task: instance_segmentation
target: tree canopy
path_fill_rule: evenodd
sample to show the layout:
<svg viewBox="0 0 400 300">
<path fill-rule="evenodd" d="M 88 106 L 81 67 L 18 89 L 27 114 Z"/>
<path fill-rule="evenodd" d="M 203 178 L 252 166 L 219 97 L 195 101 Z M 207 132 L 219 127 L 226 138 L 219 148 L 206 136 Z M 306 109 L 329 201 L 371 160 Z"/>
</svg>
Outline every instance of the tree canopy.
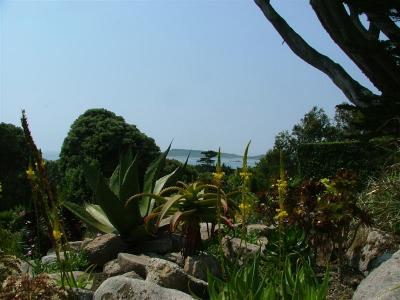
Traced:
<svg viewBox="0 0 400 300">
<path fill-rule="evenodd" d="M 24 134 L 22 129 L 11 124 L 0 123 L 0 182 L 2 186 L 2 196 L 0 202 L 0 210 L 8 209 L 20 204 L 26 204 L 30 197 L 30 188 L 26 177 L 25 170 L 27 169 L 29 161 L 29 152 L 25 142 Z"/>
<path fill-rule="evenodd" d="M 155 144 L 154 140 L 143 133 L 134 125 L 126 123 L 124 119 L 105 109 L 89 109 L 74 121 L 68 134 L 63 143 L 60 156 L 60 169 L 64 174 L 65 178 L 64 183 L 68 200 L 77 201 L 87 200 L 91 193 L 85 182 L 81 167 L 83 160 L 97 160 L 105 177 L 110 177 L 118 162 L 121 151 L 125 148 L 130 147 L 134 154 L 141 153 L 140 168 L 143 170 L 159 153 L 159 147 Z"/>
<path fill-rule="evenodd" d="M 400 0 L 310 0 L 311 6 L 323 27 L 327 31 L 331 38 L 341 49 L 358 67 L 381 93 L 377 94 L 361 84 L 349 75 L 343 67 L 328 57 L 320 53 L 305 41 L 279 14 L 273 7 L 269 0 L 254 0 L 265 16 L 283 38 L 285 42 L 296 55 L 309 64 L 326 74 L 363 116 L 363 127 L 370 133 L 382 133 L 399 135 L 400 129 L 400 29 L 397 23 L 400 18 Z M 367 22 L 360 21 L 362 16 L 366 16 Z"/>
</svg>

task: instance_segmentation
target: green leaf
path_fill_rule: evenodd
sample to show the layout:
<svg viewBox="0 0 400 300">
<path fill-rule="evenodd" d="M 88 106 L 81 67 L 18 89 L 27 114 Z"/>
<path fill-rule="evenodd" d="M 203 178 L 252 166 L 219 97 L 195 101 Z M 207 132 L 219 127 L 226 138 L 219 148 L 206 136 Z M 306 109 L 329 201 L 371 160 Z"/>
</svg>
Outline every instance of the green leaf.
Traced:
<svg viewBox="0 0 400 300">
<path fill-rule="evenodd" d="M 112 175 L 109 180 L 109 184 L 110 188 L 114 193 L 117 197 L 120 197 L 120 165 L 118 165 L 115 169 Z"/>
<path fill-rule="evenodd" d="M 82 207 L 72 202 L 65 201 L 61 204 L 70 211 L 80 219 L 88 225 L 102 232 L 107 233 L 113 233 L 117 231 L 114 227 L 110 227 L 105 225 L 94 218 Z"/>
<path fill-rule="evenodd" d="M 115 232 L 117 231 L 114 226 L 113 226 L 104 212 L 99 205 L 89 204 L 85 204 L 85 210 L 95 219 L 106 227 L 110 228 L 113 231 L 111 232 Z"/>
<path fill-rule="evenodd" d="M 116 195 L 112 192 L 106 183 L 106 181 L 101 177 L 98 182 L 95 192 L 95 197 L 98 203 L 101 207 L 107 216 L 110 221 L 119 232 L 120 234 L 124 235 L 128 234 L 130 228 L 134 227 L 137 224 L 135 219 L 131 216 L 126 213 L 125 209 L 124 204 L 120 202 Z"/>
<path fill-rule="evenodd" d="M 139 158 L 137 154 L 136 157 L 131 161 L 129 166 L 124 175 L 122 183 L 120 190 L 120 199 L 122 203 L 126 203 L 127 199 L 133 195 L 140 193 L 139 180 L 138 165 Z M 140 219 L 141 217 L 140 212 L 136 203 L 131 202 L 136 205 L 126 205 L 126 207 L 132 215 L 131 217 Z"/>
<path fill-rule="evenodd" d="M 162 168 L 164 167 L 165 161 L 171 146 L 171 143 L 166 151 L 159 156 L 155 161 L 153 161 L 146 171 L 144 178 L 144 184 L 143 193 L 151 193 L 154 187 L 156 179 L 158 176 Z M 139 207 L 141 216 L 147 216 L 150 211 L 151 197 L 143 197 L 139 203 Z"/>
<path fill-rule="evenodd" d="M 173 205 L 178 201 L 183 198 L 183 196 L 178 194 L 170 197 L 167 197 L 168 201 L 164 204 L 160 213 L 158 222 L 156 223 L 159 224 L 160 222 L 164 217 L 164 216 L 166 213 L 170 208 Z"/>
</svg>

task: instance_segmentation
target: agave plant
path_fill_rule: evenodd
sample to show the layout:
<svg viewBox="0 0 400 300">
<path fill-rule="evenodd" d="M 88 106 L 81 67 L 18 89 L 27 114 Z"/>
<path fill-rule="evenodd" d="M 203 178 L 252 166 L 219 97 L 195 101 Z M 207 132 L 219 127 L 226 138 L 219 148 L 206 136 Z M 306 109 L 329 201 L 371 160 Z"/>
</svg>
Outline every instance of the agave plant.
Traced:
<svg viewBox="0 0 400 300">
<path fill-rule="evenodd" d="M 143 197 L 151 197 L 157 200 L 160 205 L 153 209 L 146 219 L 147 225 L 156 219 L 156 228 L 158 228 L 163 221 L 169 220 L 171 231 L 175 231 L 180 224 L 183 233 L 186 237 L 184 247 L 182 252 L 184 257 L 195 254 L 201 247 L 200 223 L 204 222 L 216 224 L 218 218 L 228 225 L 232 226 L 231 222 L 226 216 L 229 204 L 231 208 L 236 207 L 234 203 L 230 200 L 229 194 L 225 194 L 218 186 L 209 184 L 204 184 L 197 182 L 186 184 L 182 182 L 178 182 L 179 186 L 170 187 L 162 190 L 159 194 L 143 194 L 134 196 L 129 199 L 126 204 L 128 206 L 138 198 Z M 222 207 L 221 216 L 218 213 L 218 207 Z M 173 192 L 172 196 L 162 196 Z"/>
<path fill-rule="evenodd" d="M 176 173 L 178 169 L 163 177 L 156 180 L 160 172 L 164 165 L 169 148 L 152 162 L 146 171 L 144 177 L 143 189 L 140 188 L 138 165 L 140 157 L 137 154 L 134 158 L 131 150 L 126 151 L 121 155 L 119 163 L 112 175 L 108 180 L 102 176 L 98 163 L 84 164 L 84 170 L 85 176 L 89 185 L 93 191 L 96 204 L 85 204 L 84 208 L 76 204 L 69 202 L 64 202 L 63 205 L 71 211 L 87 224 L 105 233 L 119 233 L 121 237 L 127 240 L 133 241 L 142 239 L 148 236 L 144 223 L 144 219 L 153 210 L 155 202 L 154 197 L 150 196 L 150 193 L 156 195 L 161 191 L 169 179 Z M 136 197 L 134 201 L 130 201 L 125 205 L 129 197 L 141 193 L 141 197 Z"/>
</svg>

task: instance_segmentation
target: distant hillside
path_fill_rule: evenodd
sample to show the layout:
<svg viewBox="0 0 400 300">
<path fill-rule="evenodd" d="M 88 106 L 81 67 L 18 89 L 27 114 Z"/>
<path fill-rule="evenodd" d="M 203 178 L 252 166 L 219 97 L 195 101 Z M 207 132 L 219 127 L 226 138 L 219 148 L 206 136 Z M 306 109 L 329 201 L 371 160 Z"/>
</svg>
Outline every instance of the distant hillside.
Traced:
<svg viewBox="0 0 400 300">
<path fill-rule="evenodd" d="M 190 152 L 190 157 L 195 158 L 193 157 L 198 157 L 198 158 L 202 156 L 201 152 L 205 151 L 203 150 L 198 150 L 178 149 L 171 149 L 169 152 L 168 157 L 181 157 L 179 156 L 187 157 Z M 221 158 L 228 159 L 236 159 L 234 158 L 240 159 L 243 157 L 240 155 L 228 153 L 221 153 Z M 259 155 L 255 156 L 250 156 L 247 158 L 251 159 L 258 160 L 264 155 Z"/>
</svg>

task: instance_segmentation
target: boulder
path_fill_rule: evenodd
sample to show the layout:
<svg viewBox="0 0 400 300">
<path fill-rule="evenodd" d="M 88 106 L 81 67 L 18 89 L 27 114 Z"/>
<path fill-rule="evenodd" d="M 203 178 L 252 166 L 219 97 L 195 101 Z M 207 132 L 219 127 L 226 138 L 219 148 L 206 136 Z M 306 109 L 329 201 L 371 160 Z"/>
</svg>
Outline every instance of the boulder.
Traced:
<svg viewBox="0 0 400 300">
<path fill-rule="evenodd" d="M 211 256 L 190 256 L 185 259 L 184 267 L 184 271 L 190 275 L 202 280 L 207 281 L 207 271 L 209 271 L 212 275 L 217 276 L 221 276 L 221 268 L 218 260 Z"/>
<path fill-rule="evenodd" d="M 370 300 L 374 299 L 385 300 L 391 300 L 400 299 L 400 251 L 398 251 L 389 259 L 371 272 L 360 284 L 354 294 L 352 300 Z"/>
<path fill-rule="evenodd" d="M 164 287 L 176 289 L 184 292 L 189 293 L 193 292 L 197 296 L 201 298 L 207 295 L 207 283 L 203 281 L 185 273 L 177 264 L 161 259 L 156 258 L 152 258 L 149 265 L 147 267 L 147 274 L 146 281 L 152 282 L 159 285 Z"/>
<path fill-rule="evenodd" d="M 136 279 L 143 280 L 143 278 L 135 272 L 133 271 L 132 271 L 122 274 L 122 276 L 133 279 Z"/>
<path fill-rule="evenodd" d="M 75 251 L 79 251 L 83 249 L 83 243 L 85 242 L 81 241 L 70 241 L 72 242 L 68 242 L 68 248 L 71 250 Z"/>
<path fill-rule="evenodd" d="M 57 261 L 57 257 L 55 253 L 49 251 L 45 257 L 44 255 L 41 259 L 42 264 L 49 264 L 56 263 Z M 64 260 L 64 252 L 60 251 L 62 252 L 59 253 L 61 261 L 62 260 Z M 68 250 L 67 253 L 69 253 Z"/>
<path fill-rule="evenodd" d="M 112 277 L 103 282 L 96 291 L 93 298 L 95 300 L 144 300 L 142 299 L 150 300 L 193 300 L 192 297 L 180 291 L 161 287 L 154 283 L 137 279 L 128 278 L 123 276 L 115 276 L 117 277 Z"/>
<path fill-rule="evenodd" d="M 181 267 L 183 267 L 184 263 L 183 257 L 181 253 L 175 252 L 171 252 L 173 253 L 168 253 L 164 255 L 164 259 L 168 260 L 169 261 L 173 262 L 177 264 Z"/>
<path fill-rule="evenodd" d="M 161 232 L 157 238 L 157 239 L 146 241 L 135 247 L 135 252 L 141 253 L 146 252 L 158 254 L 165 254 L 171 252 L 179 251 L 183 246 L 183 237 L 177 234 L 171 233 Z"/>
<path fill-rule="evenodd" d="M 267 236 L 268 232 L 272 229 L 268 226 L 263 224 L 251 224 L 247 225 L 247 232 L 250 233 L 254 231 L 258 232 L 260 236 Z"/>
<path fill-rule="evenodd" d="M 243 255 L 254 254 L 260 251 L 264 251 L 265 245 L 259 245 L 248 243 L 245 242 L 238 238 L 234 238 L 224 237 L 222 240 L 223 249 L 224 255 L 228 258 L 242 257 Z"/>
<path fill-rule="evenodd" d="M 99 266 L 97 267 L 102 267 L 105 263 L 115 258 L 118 254 L 118 253 L 126 251 L 128 249 L 128 245 L 118 236 L 114 234 L 105 234 L 95 238 L 86 244 L 83 249 L 87 255 L 89 263 Z"/>
<path fill-rule="evenodd" d="M 118 263 L 124 273 L 126 272 L 133 271 L 143 278 L 143 279 L 146 278 L 147 273 L 146 268 L 150 263 L 151 258 L 145 255 L 135 255 L 127 253 L 119 253 L 118 256 Z"/>
<path fill-rule="evenodd" d="M 118 259 L 114 259 L 106 263 L 103 268 L 103 273 L 107 275 L 109 277 L 120 275 L 124 273 L 124 272 L 118 262 Z"/>
<path fill-rule="evenodd" d="M 366 275 L 375 267 L 389 258 L 394 252 L 395 238 L 389 234 L 378 229 L 363 227 L 358 230 L 353 243 L 347 252 L 346 255 L 350 262 L 350 265 Z"/>
<path fill-rule="evenodd" d="M 91 300 L 93 299 L 94 291 L 89 290 L 85 289 L 77 288 L 72 288 L 67 290 L 69 300 Z"/>
</svg>

